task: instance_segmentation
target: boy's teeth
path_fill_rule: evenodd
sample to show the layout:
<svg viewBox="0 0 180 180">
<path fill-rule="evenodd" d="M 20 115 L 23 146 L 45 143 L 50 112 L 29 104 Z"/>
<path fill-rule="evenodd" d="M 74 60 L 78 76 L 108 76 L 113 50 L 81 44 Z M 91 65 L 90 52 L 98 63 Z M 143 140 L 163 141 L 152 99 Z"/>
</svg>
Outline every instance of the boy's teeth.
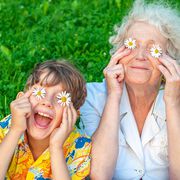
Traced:
<svg viewBox="0 0 180 180">
<path fill-rule="evenodd" d="M 48 114 L 43 114 L 45 113 L 38 112 L 39 115 L 46 117 L 51 118 Z"/>
</svg>

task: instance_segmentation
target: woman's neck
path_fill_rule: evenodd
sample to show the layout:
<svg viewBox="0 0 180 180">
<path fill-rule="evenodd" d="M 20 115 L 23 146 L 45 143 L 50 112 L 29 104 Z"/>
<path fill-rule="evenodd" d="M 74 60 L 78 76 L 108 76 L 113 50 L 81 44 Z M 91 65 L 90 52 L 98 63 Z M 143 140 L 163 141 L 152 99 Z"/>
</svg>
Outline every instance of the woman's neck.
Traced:
<svg viewBox="0 0 180 180">
<path fill-rule="evenodd" d="M 34 160 L 37 160 L 40 155 L 49 147 L 49 137 L 45 139 L 41 140 L 37 140 L 32 137 L 31 136 L 27 134 L 28 142 L 29 146 L 33 156 Z"/>
<path fill-rule="evenodd" d="M 144 85 L 132 85 L 132 84 L 130 85 L 126 84 L 127 90 L 129 97 L 130 103 L 133 108 L 133 106 L 138 107 L 138 106 L 142 107 L 147 105 L 148 106 L 152 104 L 152 103 L 155 99 L 157 95 L 159 87 L 159 85 L 152 86 Z"/>
<path fill-rule="evenodd" d="M 134 87 L 131 83 L 130 87 L 128 84 L 126 84 L 127 90 L 129 97 L 129 99 L 132 111 L 134 115 L 137 126 L 140 135 L 141 137 L 141 135 L 146 118 L 150 110 L 155 99 L 157 95 L 159 86 L 158 85 L 156 86 L 140 85 L 134 85 Z"/>
</svg>

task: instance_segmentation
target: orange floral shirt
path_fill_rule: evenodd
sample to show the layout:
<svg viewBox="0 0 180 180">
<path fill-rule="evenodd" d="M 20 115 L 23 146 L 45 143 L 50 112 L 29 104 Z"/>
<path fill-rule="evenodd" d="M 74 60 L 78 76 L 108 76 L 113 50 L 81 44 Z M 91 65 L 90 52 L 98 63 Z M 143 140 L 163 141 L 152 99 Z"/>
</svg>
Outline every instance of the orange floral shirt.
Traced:
<svg viewBox="0 0 180 180">
<path fill-rule="evenodd" d="M 52 179 L 51 165 L 50 160 L 50 155 L 49 148 L 45 150 L 35 162 L 28 144 L 26 133 L 24 133 L 19 140 L 17 145 L 5 179 L 10 180 L 48 180 Z M 80 134 L 82 134 L 79 129 L 75 128 L 74 129 L 67 139 L 64 144 L 64 154 L 67 166 L 72 180 L 78 180 L 85 179 L 88 175 L 90 171 L 90 158 L 91 144 L 91 140 L 87 137 Z M 0 122 L 0 144 L 3 139 L 8 132 L 11 124 L 11 115 L 9 115 Z"/>
</svg>

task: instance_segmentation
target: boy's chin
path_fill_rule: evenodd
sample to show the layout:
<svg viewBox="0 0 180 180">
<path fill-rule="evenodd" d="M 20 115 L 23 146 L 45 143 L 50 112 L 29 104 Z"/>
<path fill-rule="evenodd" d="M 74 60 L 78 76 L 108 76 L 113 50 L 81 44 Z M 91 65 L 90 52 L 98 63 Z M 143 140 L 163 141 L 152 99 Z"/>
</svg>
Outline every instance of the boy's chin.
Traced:
<svg viewBox="0 0 180 180">
<path fill-rule="evenodd" d="M 36 129 L 31 129 L 27 128 L 27 135 L 33 139 L 36 140 L 42 140 L 49 139 L 52 132 L 50 130 L 48 131 L 36 130 L 38 129 L 34 130 Z"/>
</svg>

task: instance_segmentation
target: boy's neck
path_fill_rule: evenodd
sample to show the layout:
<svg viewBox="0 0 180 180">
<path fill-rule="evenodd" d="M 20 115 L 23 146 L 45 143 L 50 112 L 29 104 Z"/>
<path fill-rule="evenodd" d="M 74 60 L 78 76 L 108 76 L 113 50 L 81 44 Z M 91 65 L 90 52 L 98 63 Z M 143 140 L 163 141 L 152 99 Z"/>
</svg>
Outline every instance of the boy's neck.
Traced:
<svg viewBox="0 0 180 180">
<path fill-rule="evenodd" d="M 28 142 L 29 146 L 33 156 L 34 160 L 36 161 L 41 154 L 49 147 L 49 137 L 48 137 L 45 139 L 41 140 L 37 140 L 33 138 L 27 134 Z"/>
</svg>

